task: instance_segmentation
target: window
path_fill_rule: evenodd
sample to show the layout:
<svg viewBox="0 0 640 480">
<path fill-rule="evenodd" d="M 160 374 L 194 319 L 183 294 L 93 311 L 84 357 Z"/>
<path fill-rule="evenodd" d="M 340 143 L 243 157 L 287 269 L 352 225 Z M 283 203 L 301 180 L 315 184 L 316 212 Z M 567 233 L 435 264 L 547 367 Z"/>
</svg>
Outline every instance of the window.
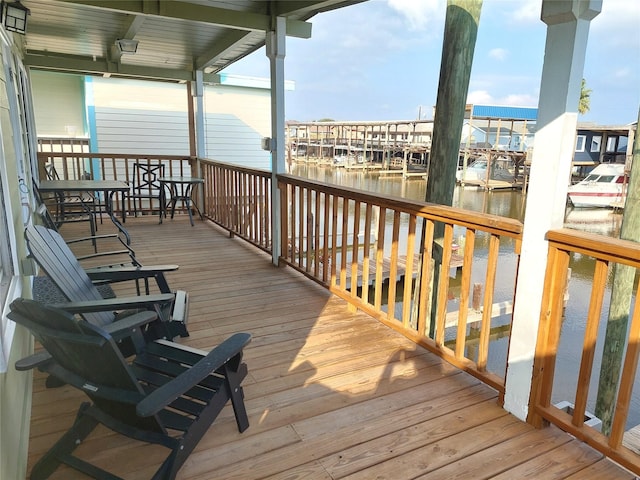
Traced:
<svg viewBox="0 0 640 480">
<path fill-rule="evenodd" d="M 590 151 L 593 152 L 600 152 L 602 137 L 598 135 L 599 136 L 593 136 L 592 138 Z"/>
<path fill-rule="evenodd" d="M 5 194 L 6 190 L 6 175 L 2 168 L 0 168 L 0 316 L 0 372 L 5 372 L 7 369 L 7 365 L 15 324 L 6 318 L 8 302 L 17 294 L 11 290 L 18 287 L 19 283 L 14 275 L 15 271 L 11 249 L 12 242 L 10 241 L 9 226 L 7 222 L 7 213 L 5 206 L 8 198 Z"/>
<path fill-rule="evenodd" d="M 31 180 L 30 167 L 33 163 L 28 152 L 36 150 L 27 148 L 27 132 L 32 131 L 26 116 L 31 114 L 28 93 L 24 88 L 26 84 L 26 73 L 6 43 L 2 43 L 0 59 L 2 63 L 0 70 L 0 315 L 0 372 L 6 371 L 15 328 L 15 324 L 7 318 L 8 306 L 11 301 L 22 294 L 22 280 L 20 276 L 17 254 L 17 239 L 15 219 L 21 218 L 25 225 L 30 221 L 30 204 L 29 187 Z M 21 75 L 22 85 L 17 75 Z"/>
<path fill-rule="evenodd" d="M 606 151 L 609 152 L 615 152 L 617 148 L 617 144 L 618 138 L 617 136 L 612 136 L 607 139 L 607 144 Z"/>
<path fill-rule="evenodd" d="M 585 150 L 586 136 L 584 135 L 578 135 L 576 139 L 576 146 L 575 151 L 578 152 L 584 152 Z"/>
</svg>

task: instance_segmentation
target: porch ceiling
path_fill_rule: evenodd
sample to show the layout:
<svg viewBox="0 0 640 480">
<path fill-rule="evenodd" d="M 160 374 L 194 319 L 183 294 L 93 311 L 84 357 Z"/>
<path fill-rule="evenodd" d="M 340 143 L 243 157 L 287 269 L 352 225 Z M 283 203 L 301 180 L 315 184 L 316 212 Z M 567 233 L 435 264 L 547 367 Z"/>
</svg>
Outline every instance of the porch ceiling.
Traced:
<svg viewBox="0 0 640 480">
<path fill-rule="evenodd" d="M 25 40 L 25 63 L 28 67 L 59 71 L 181 81 L 194 80 L 195 70 L 204 70 L 206 80 L 214 80 L 217 72 L 263 46 L 274 15 L 287 18 L 287 35 L 300 38 L 311 38 L 311 24 L 307 20 L 319 13 L 358 3 L 364 0 L 302 0 L 280 1 L 244 0 L 23 0 L 23 5 L 30 9 Z M 136 54 L 120 54 L 114 43 L 119 39 L 130 39 L 139 41 Z"/>
</svg>

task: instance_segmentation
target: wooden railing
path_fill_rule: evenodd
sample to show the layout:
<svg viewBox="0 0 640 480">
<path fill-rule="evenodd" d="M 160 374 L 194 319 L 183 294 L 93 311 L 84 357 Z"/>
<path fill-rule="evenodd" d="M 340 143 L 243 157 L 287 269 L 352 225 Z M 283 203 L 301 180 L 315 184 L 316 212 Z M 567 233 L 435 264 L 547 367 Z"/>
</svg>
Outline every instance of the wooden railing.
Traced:
<svg viewBox="0 0 640 480">
<path fill-rule="evenodd" d="M 148 165 L 161 163 L 165 166 L 164 170 L 166 176 L 190 176 L 194 170 L 195 159 L 187 156 L 155 155 L 123 154 L 117 154 L 86 152 L 40 152 L 38 154 L 39 177 L 46 180 L 44 165 L 52 162 L 58 174 L 61 179 L 94 179 L 119 180 L 130 183 L 133 175 L 133 164 L 138 163 L 144 163 Z M 128 212 L 133 211 L 132 200 L 126 197 L 124 200 L 116 196 L 114 200 L 114 211 L 121 213 L 123 209 Z M 147 214 L 152 213 L 155 208 L 156 212 L 158 207 L 149 202 L 141 202 L 137 209 L 140 213 Z"/>
<path fill-rule="evenodd" d="M 506 347 L 490 340 L 509 336 L 517 260 L 498 265 L 499 256 L 507 252 L 517 259 L 523 224 L 514 220 L 447 207 L 356 191 L 287 175 L 278 175 L 279 185 L 282 197 L 283 243 L 282 261 L 322 284 L 357 308 L 363 310 L 459 367 L 469 372 L 503 393 L 506 362 L 499 363 L 492 369 L 490 365 L 491 349 Z M 450 282 L 450 274 L 456 271 L 456 285 L 456 292 Z M 496 282 L 500 275 L 502 298 L 498 298 Z M 506 357 L 506 350 L 497 355 Z"/>
<path fill-rule="evenodd" d="M 348 301 L 354 308 L 361 309 L 504 394 L 504 379 L 522 230 L 521 222 L 496 216 L 348 189 L 287 175 L 278 175 L 281 206 L 283 252 L 279 259 Z M 530 422 L 536 425 L 552 422 L 640 475 L 639 457 L 623 444 L 640 348 L 640 305 L 637 301 L 640 264 L 639 244 L 571 230 L 561 230 L 548 232 L 549 254 L 530 406 Z M 40 162 L 54 161 L 66 178 L 80 178 L 87 173 L 97 178 L 128 180 L 133 161 L 166 162 L 169 175 L 188 175 L 199 170 L 204 179 L 203 214 L 227 230 L 270 253 L 273 238 L 272 225 L 271 173 L 200 159 L 198 166 L 188 157 L 133 155 L 40 153 Z M 610 432 L 605 434 L 589 426 L 585 420 L 594 382 L 591 378 L 597 344 L 603 343 L 597 327 L 603 324 L 603 304 L 608 301 L 613 265 L 625 265 L 635 271 L 628 333 Z M 586 317 L 582 358 L 575 380 L 576 394 L 570 410 L 552 405 L 556 363 L 561 342 L 563 317 L 572 283 L 568 281 L 572 256 L 593 262 L 591 297 Z M 569 296 L 569 302 L 585 302 L 579 295 Z"/>
<path fill-rule="evenodd" d="M 201 172 L 204 179 L 204 197 L 203 214 L 208 218 L 233 234 L 242 238 L 267 252 L 271 251 L 272 238 L 271 225 L 271 172 L 253 169 L 201 159 L 200 164 Z"/>
<path fill-rule="evenodd" d="M 628 423 L 640 347 L 640 292 L 638 282 L 640 267 L 640 244 L 566 229 L 548 232 L 549 251 L 534 370 L 533 385 L 529 410 L 531 422 L 539 427 L 545 420 L 557 425 L 633 471 L 636 475 L 640 474 L 640 457 L 629 448 L 634 441 L 625 439 L 625 431 L 638 420 Z M 578 329 L 575 323 L 564 328 L 562 324 L 572 319 L 564 318 L 563 313 L 567 307 L 567 283 L 572 258 L 590 262 L 589 272 L 591 291 L 583 327 Z M 584 340 L 581 354 L 570 353 L 573 358 L 581 360 L 574 379 L 563 377 L 563 383 L 575 384 L 575 398 L 569 409 L 552 403 L 557 362 L 562 350 L 563 335 L 578 336 Z M 622 339 L 612 338 L 606 342 L 620 354 L 619 374 L 611 357 L 610 347 L 603 347 L 608 322 L 617 322 L 618 326 L 612 325 L 611 330 L 622 334 Z M 590 402 L 593 411 L 604 416 L 598 429 L 588 424 L 592 414 L 586 409 Z M 613 386 L 598 380 L 599 369 L 595 366 L 606 364 L 605 375 L 614 378 Z M 610 390 L 602 398 L 610 398 L 609 407 L 597 404 L 597 388 Z M 609 302 L 614 303 L 623 299 L 616 309 L 623 314 L 610 319 L 608 313 L 613 305 L 603 308 Z M 569 288 L 569 301 L 586 303 L 588 298 L 572 298 Z M 609 293 L 616 288 L 620 290 L 615 295 Z M 637 452 L 638 444 L 631 446 Z"/>
</svg>

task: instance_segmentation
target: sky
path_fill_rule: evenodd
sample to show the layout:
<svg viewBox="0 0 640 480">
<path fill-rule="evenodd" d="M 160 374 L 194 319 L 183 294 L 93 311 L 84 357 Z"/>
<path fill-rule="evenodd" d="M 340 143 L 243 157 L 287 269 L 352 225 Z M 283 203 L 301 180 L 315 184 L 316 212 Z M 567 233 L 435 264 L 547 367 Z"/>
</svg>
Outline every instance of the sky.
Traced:
<svg viewBox="0 0 640 480">
<path fill-rule="evenodd" d="M 446 0 L 370 0 L 363 3 L 320 14 L 308 20 L 313 24 L 311 39 L 286 38 L 285 79 L 295 82 L 295 90 L 286 92 L 285 101 L 286 120 L 308 121 L 331 119 L 338 121 L 393 120 L 431 119 L 436 102 L 446 7 Z M 483 0 L 467 103 L 537 107 L 545 44 L 546 26 L 540 19 L 542 0 Z M 623 125 L 637 121 L 640 104 L 640 0 L 602 0 L 602 11 L 591 23 L 583 77 L 591 93 L 591 108 L 587 114 L 579 116 L 578 122 L 592 122 L 603 125 Z M 225 73 L 261 77 L 269 77 L 269 63 L 263 48 L 226 69 Z"/>
</svg>

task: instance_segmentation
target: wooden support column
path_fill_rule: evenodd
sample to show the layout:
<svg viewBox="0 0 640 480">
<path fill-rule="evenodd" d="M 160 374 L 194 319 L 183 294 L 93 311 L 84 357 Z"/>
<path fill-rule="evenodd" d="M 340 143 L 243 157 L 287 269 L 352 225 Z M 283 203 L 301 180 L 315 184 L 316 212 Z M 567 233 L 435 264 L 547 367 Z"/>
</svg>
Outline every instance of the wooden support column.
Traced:
<svg viewBox="0 0 640 480">
<path fill-rule="evenodd" d="M 266 36 L 266 52 L 270 62 L 271 100 L 271 187 L 272 208 L 271 217 L 272 241 L 272 263 L 277 266 L 282 250 L 282 222 L 287 220 L 282 218 L 281 199 L 277 179 L 278 173 L 285 173 L 285 151 L 284 128 L 285 124 L 284 105 L 284 66 L 286 33 L 286 18 L 276 16 L 273 20 L 273 30 L 268 32 Z M 307 155 L 309 150 L 310 140 L 308 138 Z"/>
<path fill-rule="evenodd" d="M 464 119 L 469 82 L 482 4 L 482 0 L 448 0 L 446 13 L 443 45 L 430 160 L 425 201 L 438 204 L 452 205 L 460 147 L 460 141 Z M 438 271 L 440 260 L 444 229 L 444 225 L 438 222 L 434 235 L 434 260 L 436 264 L 434 271 Z M 429 333 L 433 336 L 435 327 L 435 314 L 438 310 L 437 301 L 438 289 L 436 276 L 432 290 L 433 298 Z"/>
<path fill-rule="evenodd" d="M 545 236 L 549 230 L 563 226 L 568 184 L 575 143 L 579 98 L 590 22 L 601 10 L 601 0 L 569 0 L 561 2 L 554 0 L 542 0 L 542 19 L 547 25 L 547 33 L 539 99 L 537 125 L 524 224 L 524 228 L 506 376 L 505 409 L 524 421 L 527 417 L 533 376 L 536 341 L 541 315 L 541 305 L 548 247 Z"/>
<path fill-rule="evenodd" d="M 452 204 L 460 146 L 471 68 L 482 4 L 482 0 L 449 0 L 447 6 L 441 65 L 435 114 L 430 166 L 427 184 L 426 201 L 446 205 Z"/>
<path fill-rule="evenodd" d="M 603 349 L 601 369 L 598 386 L 595 414 L 602 422 L 602 433 L 610 435 L 618 392 L 618 382 L 621 374 L 623 355 L 625 349 L 629 317 L 634 287 L 635 269 L 625 265 L 617 264 L 614 268 L 610 305 Z M 636 137 L 634 141 L 632 167 L 630 175 L 620 234 L 620 239 L 631 240 L 640 243 L 640 137 Z M 640 110 L 637 117 L 640 121 Z"/>
</svg>

